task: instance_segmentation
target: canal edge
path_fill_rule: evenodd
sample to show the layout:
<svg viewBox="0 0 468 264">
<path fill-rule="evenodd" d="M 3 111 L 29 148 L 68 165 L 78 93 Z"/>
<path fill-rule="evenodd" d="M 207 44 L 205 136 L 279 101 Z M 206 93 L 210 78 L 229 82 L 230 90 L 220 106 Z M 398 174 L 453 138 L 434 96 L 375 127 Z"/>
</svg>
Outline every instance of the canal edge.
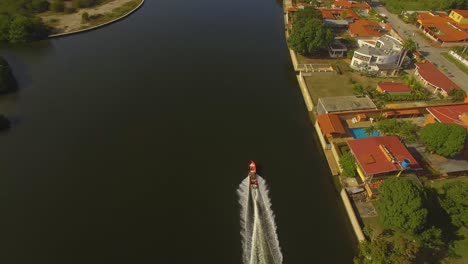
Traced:
<svg viewBox="0 0 468 264">
<path fill-rule="evenodd" d="M 313 118 L 312 122 L 316 132 L 320 140 L 324 137 L 320 130 L 316 121 L 315 121 L 314 105 L 308 88 L 301 71 L 298 68 L 298 62 L 296 52 L 288 47 L 290 56 L 302 95 L 307 108 L 308 112 Z M 366 240 L 366 239 L 363 233 L 362 228 L 359 222 L 348 195 L 345 189 L 341 187 L 340 196 L 346 211 L 347 215 L 357 239 L 359 243 Z M 330 171 L 333 177 L 339 174 L 339 173 L 335 167 L 338 166 L 338 169 L 341 173 L 341 168 L 338 163 L 338 157 L 333 153 L 326 153 L 329 151 L 321 140 L 320 141 L 321 145 L 328 163 Z M 292 7 L 292 0 L 283 0 L 283 10 L 284 24 L 285 36 L 286 42 L 289 37 L 288 24 L 288 15 L 287 8 Z"/>
<path fill-rule="evenodd" d="M 139 9 L 145 2 L 145 0 L 142 0 L 138 6 L 131 10 L 127 13 L 121 16 L 110 21 L 106 22 L 102 24 L 87 28 L 73 31 L 71 32 L 60 33 L 56 34 L 52 34 L 47 37 L 51 39 L 54 38 L 62 37 L 75 34 L 83 33 L 89 31 L 95 30 L 99 28 L 104 27 L 121 20 L 129 16 Z"/>
</svg>

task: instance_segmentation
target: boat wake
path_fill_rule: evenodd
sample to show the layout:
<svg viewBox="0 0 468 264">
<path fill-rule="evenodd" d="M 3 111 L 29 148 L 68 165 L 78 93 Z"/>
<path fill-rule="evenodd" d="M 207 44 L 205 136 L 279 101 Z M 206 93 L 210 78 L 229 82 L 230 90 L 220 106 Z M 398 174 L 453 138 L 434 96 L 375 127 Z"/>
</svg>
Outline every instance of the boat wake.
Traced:
<svg viewBox="0 0 468 264">
<path fill-rule="evenodd" d="M 276 231 L 276 226 L 270 200 L 268 195 L 268 191 L 265 180 L 261 177 L 257 175 L 258 181 L 258 188 L 250 188 L 249 183 L 249 177 L 243 180 L 238 189 L 239 201 L 241 208 L 240 212 L 241 234 L 242 238 L 243 260 L 243 264 L 282 264 L 282 256 Z"/>
</svg>

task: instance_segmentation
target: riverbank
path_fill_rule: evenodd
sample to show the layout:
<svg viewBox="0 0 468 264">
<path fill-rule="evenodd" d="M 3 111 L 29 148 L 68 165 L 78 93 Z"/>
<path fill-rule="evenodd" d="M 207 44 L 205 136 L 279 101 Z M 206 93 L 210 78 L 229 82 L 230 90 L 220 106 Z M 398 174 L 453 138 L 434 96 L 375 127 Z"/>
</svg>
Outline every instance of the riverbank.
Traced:
<svg viewBox="0 0 468 264">
<path fill-rule="evenodd" d="M 311 117 L 311 121 L 314 125 L 317 134 L 320 140 L 327 161 L 331 172 L 334 177 L 340 174 L 340 169 L 336 157 L 336 153 L 333 153 L 333 149 L 326 148 L 324 144 L 323 137 L 320 130 L 315 123 L 315 115 L 313 111 L 315 106 L 312 99 L 313 97 L 305 79 L 303 73 L 308 74 L 315 72 L 330 72 L 335 73 L 335 71 L 331 65 L 325 64 L 318 64 L 314 65 L 310 64 L 310 68 L 308 64 L 300 64 L 298 58 L 298 54 L 293 50 L 288 47 L 291 58 L 301 92 L 309 114 Z M 349 221 L 356 236 L 357 241 L 364 241 L 365 237 L 362 230 L 351 202 L 345 189 L 341 187 L 340 196 L 344 205 Z M 291 0 L 283 0 L 283 10 L 286 41 L 289 37 L 290 33 L 290 26 L 288 23 L 289 19 L 287 9 L 293 7 Z M 318 66 L 320 67 L 313 67 Z"/>
<path fill-rule="evenodd" d="M 52 32 L 49 36 L 50 38 L 63 36 L 93 30 L 121 20 L 130 15 L 141 7 L 145 2 L 145 0 L 115 0 L 99 6 L 88 8 L 83 8 L 72 14 L 54 13 L 48 12 L 38 15 L 43 20 L 45 24 L 53 28 Z M 84 19 L 84 15 L 88 18 Z"/>
</svg>

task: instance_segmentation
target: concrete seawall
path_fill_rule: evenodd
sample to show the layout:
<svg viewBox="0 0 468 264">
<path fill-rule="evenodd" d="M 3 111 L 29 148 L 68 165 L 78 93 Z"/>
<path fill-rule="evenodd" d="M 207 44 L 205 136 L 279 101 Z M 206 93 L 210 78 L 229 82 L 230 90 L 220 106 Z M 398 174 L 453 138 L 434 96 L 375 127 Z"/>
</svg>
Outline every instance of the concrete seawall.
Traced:
<svg viewBox="0 0 468 264">
<path fill-rule="evenodd" d="M 145 0 L 142 0 L 140 4 L 136 7 L 127 13 L 117 18 L 102 24 L 95 26 L 70 32 L 59 33 L 57 34 L 52 34 L 47 37 L 52 38 L 67 36 L 69 35 L 82 33 L 93 30 L 109 25 L 125 18 L 133 13 L 141 7 L 145 2 Z"/>
<path fill-rule="evenodd" d="M 353 229 L 358 241 L 360 242 L 366 240 L 350 200 L 347 193 L 345 189 L 342 188 L 340 194 L 342 200 Z M 299 71 L 297 78 L 299 86 L 309 113 L 313 111 L 314 105 L 310 95 L 310 93 L 301 71 Z M 296 73 L 298 70 L 298 62 L 296 53 L 293 50 L 289 49 L 290 56 Z M 334 173 L 335 169 L 333 167 L 330 163 L 331 161 L 327 155 L 326 155 L 329 165 L 331 173 L 338 175 L 339 172 Z M 326 144 L 323 137 L 321 143 L 323 147 L 324 152 L 327 154 Z M 320 130 L 317 124 L 314 126 L 319 137 L 321 136 Z M 287 12 L 286 3 L 289 0 L 283 0 L 283 4 L 284 12 Z M 287 18 L 285 15 L 285 27 L 287 28 Z M 288 31 L 286 30 L 285 34 L 287 39 L 289 35 Z"/>
<path fill-rule="evenodd" d="M 340 193 L 342 199 L 349 218 L 352 225 L 354 231 L 359 242 L 364 241 L 365 237 L 355 214 L 352 206 L 347 193 L 345 189 L 342 189 Z"/>
</svg>

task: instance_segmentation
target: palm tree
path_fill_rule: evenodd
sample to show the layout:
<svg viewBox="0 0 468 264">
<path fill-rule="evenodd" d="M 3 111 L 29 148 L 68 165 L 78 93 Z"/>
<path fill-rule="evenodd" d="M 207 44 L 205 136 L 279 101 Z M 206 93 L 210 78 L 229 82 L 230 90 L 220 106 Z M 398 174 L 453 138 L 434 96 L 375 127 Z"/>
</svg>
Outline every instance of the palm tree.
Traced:
<svg viewBox="0 0 468 264">
<path fill-rule="evenodd" d="M 408 38 L 403 41 L 402 45 L 403 51 L 404 49 L 403 55 L 400 60 L 399 66 L 400 68 L 408 52 L 413 52 L 417 50 L 418 46 L 418 45 L 412 38 Z"/>
</svg>

